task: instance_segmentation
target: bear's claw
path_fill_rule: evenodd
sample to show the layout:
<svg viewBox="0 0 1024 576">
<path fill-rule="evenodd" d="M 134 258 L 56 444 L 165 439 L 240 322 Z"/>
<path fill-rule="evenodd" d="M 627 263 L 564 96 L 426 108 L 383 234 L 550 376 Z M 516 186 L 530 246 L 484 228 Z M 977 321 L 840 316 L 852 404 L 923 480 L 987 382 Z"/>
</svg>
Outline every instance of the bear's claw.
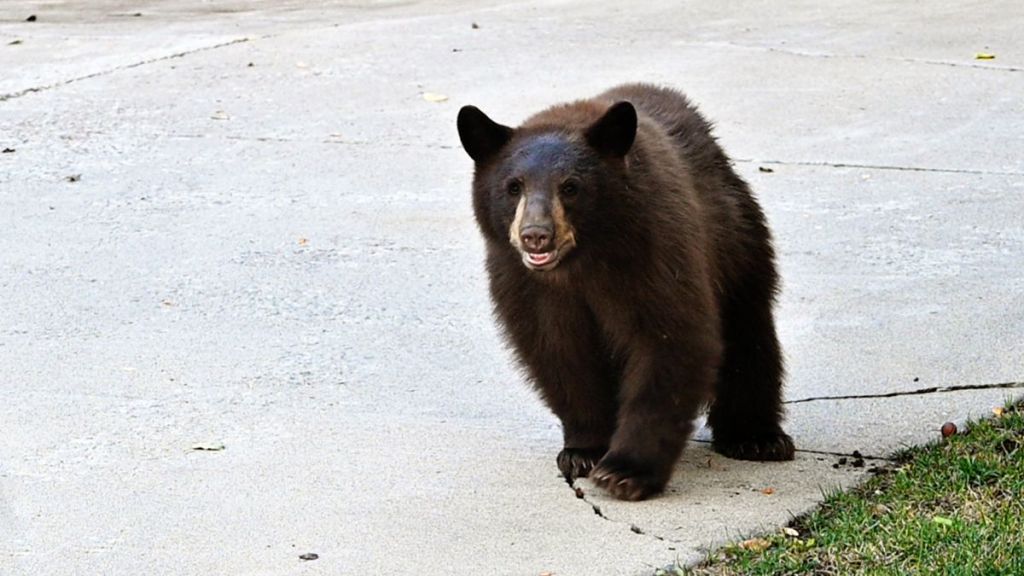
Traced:
<svg viewBox="0 0 1024 576">
<path fill-rule="evenodd" d="M 578 478 L 584 478 L 588 476 L 596 463 L 605 453 L 607 449 L 601 448 L 570 448 L 566 447 L 558 455 L 556 460 L 559 469 L 567 481 L 571 483 Z"/>
<path fill-rule="evenodd" d="M 626 457 L 608 454 L 602 459 L 591 473 L 590 478 L 595 484 L 619 499 L 634 501 L 645 499 L 662 491 L 667 481 L 666 474 L 653 471 L 649 467 Z"/>
<path fill-rule="evenodd" d="M 784 461 L 793 460 L 795 453 L 795 448 L 791 437 L 783 432 L 779 432 L 756 437 L 737 440 L 714 440 L 712 446 L 714 450 L 727 457 L 740 460 L 765 461 Z"/>
</svg>

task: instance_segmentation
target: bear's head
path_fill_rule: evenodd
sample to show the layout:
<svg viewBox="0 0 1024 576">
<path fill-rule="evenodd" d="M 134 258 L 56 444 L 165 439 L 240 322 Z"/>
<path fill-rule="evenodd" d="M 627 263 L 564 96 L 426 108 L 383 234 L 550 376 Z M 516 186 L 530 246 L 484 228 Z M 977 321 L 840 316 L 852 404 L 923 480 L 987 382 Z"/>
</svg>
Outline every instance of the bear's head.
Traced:
<svg viewBox="0 0 1024 576">
<path fill-rule="evenodd" d="M 585 253 L 607 235 L 609 223 L 602 217 L 621 196 L 626 187 L 626 156 L 633 145 L 637 129 L 637 112 L 630 102 L 619 102 L 610 106 L 582 102 L 549 110 L 535 117 L 519 128 L 515 129 L 496 123 L 476 107 L 466 106 L 459 111 L 457 126 L 463 147 L 475 163 L 473 201 L 476 220 L 485 238 L 496 247 L 515 251 L 527 268 L 540 272 L 552 270 Z"/>
</svg>

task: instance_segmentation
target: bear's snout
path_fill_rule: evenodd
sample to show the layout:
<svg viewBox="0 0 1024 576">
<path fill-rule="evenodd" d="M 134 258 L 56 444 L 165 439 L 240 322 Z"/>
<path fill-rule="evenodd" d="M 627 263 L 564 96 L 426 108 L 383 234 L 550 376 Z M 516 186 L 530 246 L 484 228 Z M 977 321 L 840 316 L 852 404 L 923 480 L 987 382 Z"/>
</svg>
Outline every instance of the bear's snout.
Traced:
<svg viewBox="0 0 1024 576">
<path fill-rule="evenodd" d="M 550 246 L 553 235 L 553 227 L 549 225 L 530 225 L 521 230 L 520 239 L 523 246 L 528 252 L 546 252 L 550 250 Z"/>
</svg>

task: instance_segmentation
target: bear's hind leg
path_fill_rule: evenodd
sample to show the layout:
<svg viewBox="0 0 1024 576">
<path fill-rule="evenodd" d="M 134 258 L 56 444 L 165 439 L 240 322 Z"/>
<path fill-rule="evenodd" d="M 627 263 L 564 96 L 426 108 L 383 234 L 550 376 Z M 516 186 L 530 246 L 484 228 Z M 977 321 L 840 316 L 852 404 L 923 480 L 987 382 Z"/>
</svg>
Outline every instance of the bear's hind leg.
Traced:
<svg viewBox="0 0 1024 576">
<path fill-rule="evenodd" d="M 772 313 L 773 296 L 772 283 L 767 281 L 763 287 L 749 288 L 731 296 L 723 311 L 722 322 L 725 351 L 715 390 L 715 396 L 707 421 L 713 432 L 713 448 L 721 454 L 735 459 L 765 461 L 791 460 L 794 456 L 794 446 L 791 438 L 782 429 L 782 384 L 784 369 Z"/>
</svg>

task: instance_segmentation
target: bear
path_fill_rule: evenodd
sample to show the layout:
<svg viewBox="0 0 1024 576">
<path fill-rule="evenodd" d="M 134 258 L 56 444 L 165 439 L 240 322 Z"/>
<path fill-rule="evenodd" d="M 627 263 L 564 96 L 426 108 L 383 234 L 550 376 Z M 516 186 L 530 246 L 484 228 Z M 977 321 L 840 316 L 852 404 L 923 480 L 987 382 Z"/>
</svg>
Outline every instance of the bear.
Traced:
<svg viewBox="0 0 1024 576">
<path fill-rule="evenodd" d="M 515 129 L 495 122 L 474 105 L 461 108 L 456 121 L 462 148 L 474 162 L 471 206 L 485 245 L 487 274 L 495 316 L 506 340 L 544 402 L 561 421 L 564 444 L 555 461 L 568 483 L 585 476 L 618 499 L 642 500 L 663 491 L 702 410 L 707 410 L 713 449 L 729 458 L 765 461 L 793 460 L 795 444 L 781 426 L 784 367 L 772 312 L 779 288 L 773 241 L 762 209 L 712 134 L 711 125 L 680 91 L 648 83 L 617 86 L 595 97 L 554 106 L 536 114 Z"/>
</svg>

